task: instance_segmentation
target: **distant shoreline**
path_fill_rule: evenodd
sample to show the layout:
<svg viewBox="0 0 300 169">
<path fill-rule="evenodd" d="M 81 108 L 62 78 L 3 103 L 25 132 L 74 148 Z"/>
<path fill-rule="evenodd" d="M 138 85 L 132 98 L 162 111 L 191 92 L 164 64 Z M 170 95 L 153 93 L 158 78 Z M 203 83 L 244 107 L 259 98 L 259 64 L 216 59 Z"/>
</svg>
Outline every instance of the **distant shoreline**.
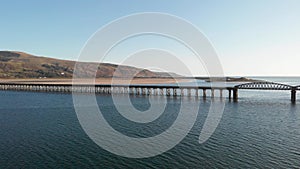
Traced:
<svg viewBox="0 0 300 169">
<path fill-rule="evenodd" d="M 120 78 L 114 78 L 112 81 L 112 78 L 96 78 L 95 80 L 95 84 L 101 84 L 105 85 L 114 83 L 115 84 L 163 84 L 167 83 L 167 84 L 171 83 L 186 82 L 188 82 L 192 80 L 186 79 L 176 79 L 176 80 L 172 78 L 135 78 L 131 80 L 130 79 Z M 73 79 L 53 78 L 46 78 L 44 79 L 0 79 L 1 84 L 2 83 L 9 83 L 36 84 L 71 84 L 73 83 Z M 79 84 L 93 83 L 93 79 L 79 79 L 74 83 Z"/>
<path fill-rule="evenodd" d="M 217 77 L 208 78 L 210 77 L 178 77 L 174 78 L 166 77 L 159 77 L 155 78 L 151 77 L 144 78 L 140 77 L 132 79 L 120 78 L 108 78 L 104 77 L 102 78 L 96 78 L 95 80 L 95 84 L 120 84 L 162 84 L 181 83 L 190 82 L 193 80 L 203 80 L 207 82 L 212 82 L 210 81 L 219 82 L 225 82 L 223 81 L 230 82 L 252 82 L 257 81 L 257 80 L 245 78 L 243 77 L 239 78 L 227 77 L 223 78 Z M 72 84 L 74 79 L 70 78 L 43 78 L 39 79 L 33 78 L 21 78 L 19 79 L 0 79 L 1 84 L 2 83 L 16 83 L 29 84 Z M 79 79 L 74 83 L 79 84 L 94 83 L 94 79 Z"/>
</svg>

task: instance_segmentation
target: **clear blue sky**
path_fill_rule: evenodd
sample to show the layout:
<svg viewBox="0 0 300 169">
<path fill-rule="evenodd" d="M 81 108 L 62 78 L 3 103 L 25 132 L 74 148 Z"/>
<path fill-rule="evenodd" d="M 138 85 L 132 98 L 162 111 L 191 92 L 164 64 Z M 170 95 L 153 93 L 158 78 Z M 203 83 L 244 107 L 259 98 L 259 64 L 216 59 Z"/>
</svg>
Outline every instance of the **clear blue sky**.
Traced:
<svg viewBox="0 0 300 169">
<path fill-rule="evenodd" d="M 53 0 L 49 1 L 31 0 L 22 1 L 18 0 L 0 0 L 1 4 L 0 27 L 0 50 L 6 50 L 23 51 L 33 54 L 66 59 L 76 59 L 81 49 L 90 36 L 101 27 L 110 22 L 120 17 L 134 13 L 141 12 L 160 12 L 169 13 L 183 18 L 189 21 L 198 27 L 211 41 L 217 50 L 226 75 L 296 75 L 300 76 L 300 0 L 208 0 L 204 1 L 198 0 L 112 0 L 81 0 L 69 1 Z"/>
</svg>

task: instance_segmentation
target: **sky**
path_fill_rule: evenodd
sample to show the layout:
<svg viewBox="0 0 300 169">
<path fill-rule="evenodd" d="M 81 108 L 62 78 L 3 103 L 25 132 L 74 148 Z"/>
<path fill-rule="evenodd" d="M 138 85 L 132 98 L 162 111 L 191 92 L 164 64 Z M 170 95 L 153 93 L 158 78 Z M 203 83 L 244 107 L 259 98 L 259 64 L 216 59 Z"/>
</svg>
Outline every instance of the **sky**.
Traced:
<svg viewBox="0 0 300 169">
<path fill-rule="evenodd" d="M 0 50 L 6 50 L 21 51 L 36 55 L 66 59 L 76 60 L 85 44 L 94 33 L 105 25 L 121 17 L 142 12 L 161 12 L 177 16 L 186 20 L 196 26 L 210 41 L 216 50 L 225 74 L 229 76 L 300 76 L 300 0 L 184 0 L 103 0 L 81 0 L 69 1 L 53 0 L 49 1 L 31 0 L 22 1 L 16 0 L 0 0 L 1 5 L 0 26 Z M 177 48 L 175 43 L 160 37 L 151 37 L 147 36 L 130 40 L 110 53 L 105 62 L 120 63 L 130 51 L 139 50 L 143 48 L 164 47 L 168 49 Z M 178 52 L 180 58 L 187 61 L 187 65 L 192 71 L 194 75 L 204 75 L 203 66 L 193 61 L 183 49 Z M 138 46 L 141 48 L 133 48 L 139 44 L 147 44 Z M 175 68 L 169 70 L 178 73 Z"/>
</svg>

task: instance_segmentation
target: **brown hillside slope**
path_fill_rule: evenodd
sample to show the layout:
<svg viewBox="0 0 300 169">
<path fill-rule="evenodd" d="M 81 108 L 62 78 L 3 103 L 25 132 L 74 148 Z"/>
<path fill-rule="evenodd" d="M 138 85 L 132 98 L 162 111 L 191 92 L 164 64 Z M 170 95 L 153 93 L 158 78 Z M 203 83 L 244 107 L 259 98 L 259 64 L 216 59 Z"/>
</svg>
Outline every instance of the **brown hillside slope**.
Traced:
<svg viewBox="0 0 300 169">
<path fill-rule="evenodd" d="M 73 74 L 74 69 L 75 61 L 62 60 L 51 58 L 44 57 L 40 57 L 21 52 L 5 51 L 0 51 L 0 78 L 71 78 Z M 96 74 L 96 78 L 106 77 L 108 78 L 113 76 L 122 77 L 130 77 L 134 75 L 137 77 L 170 77 L 167 73 L 158 72 L 154 72 L 144 69 L 137 68 L 129 66 L 124 66 L 106 63 L 102 63 L 99 65 L 96 63 L 81 63 L 79 68 L 81 77 L 93 77 L 94 72 L 92 67 L 98 66 L 98 70 Z M 121 71 L 115 72 L 117 68 Z"/>
</svg>

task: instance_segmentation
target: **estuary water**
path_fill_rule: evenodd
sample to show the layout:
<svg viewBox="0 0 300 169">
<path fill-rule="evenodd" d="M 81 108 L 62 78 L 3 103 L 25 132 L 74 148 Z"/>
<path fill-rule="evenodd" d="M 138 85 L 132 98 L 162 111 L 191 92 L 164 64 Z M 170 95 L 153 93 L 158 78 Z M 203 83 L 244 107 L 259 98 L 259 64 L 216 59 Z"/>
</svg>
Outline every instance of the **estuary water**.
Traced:
<svg viewBox="0 0 300 169">
<path fill-rule="evenodd" d="M 110 95 L 95 95 L 104 117 L 114 129 L 131 137 L 150 137 L 160 134 L 170 127 L 178 115 L 178 109 L 182 99 L 192 104 L 199 104 L 200 106 L 196 121 L 189 133 L 178 145 L 166 152 L 157 156 L 137 159 L 124 157 L 113 154 L 103 149 L 93 142 L 83 130 L 77 118 L 71 94 L 32 92 L 0 91 L 0 168 L 300 168 L 300 101 L 295 104 L 290 104 L 290 91 L 255 91 L 239 90 L 239 99 L 237 103 L 226 100 L 212 100 L 225 102 L 225 108 L 219 125 L 209 140 L 202 144 L 199 143 L 199 135 L 209 111 L 212 99 L 208 98 L 191 99 L 187 97 L 167 97 L 167 106 L 162 116 L 150 123 L 136 124 L 127 120 L 119 114 Z M 137 110 L 146 111 L 149 107 L 149 98 L 142 96 L 133 96 L 129 98 Z M 259 77 L 261 79 L 289 84 L 300 84 L 300 78 L 279 78 Z M 133 147 L 132 151 L 137 151 Z"/>
</svg>

